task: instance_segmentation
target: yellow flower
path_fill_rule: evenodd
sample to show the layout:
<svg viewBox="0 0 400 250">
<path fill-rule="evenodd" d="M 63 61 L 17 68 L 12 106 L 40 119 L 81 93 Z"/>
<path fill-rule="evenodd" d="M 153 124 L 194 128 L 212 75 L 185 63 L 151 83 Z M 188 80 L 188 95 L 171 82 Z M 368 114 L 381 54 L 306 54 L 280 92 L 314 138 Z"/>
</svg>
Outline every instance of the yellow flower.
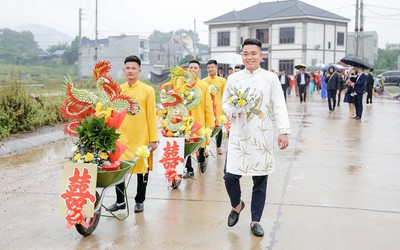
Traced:
<svg viewBox="0 0 400 250">
<path fill-rule="evenodd" d="M 184 93 L 186 96 L 190 95 L 190 92 L 189 91 L 185 91 Z"/>
<path fill-rule="evenodd" d="M 74 156 L 74 160 L 77 161 L 83 156 L 79 153 L 78 153 Z"/>
<path fill-rule="evenodd" d="M 225 124 L 227 121 L 227 117 L 224 115 L 220 115 L 218 119 L 218 122 L 221 124 Z"/>
<path fill-rule="evenodd" d="M 218 92 L 214 90 L 210 93 L 213 95 L 216 95 L 217 93 Z"/>
<path fill-rule="evenodd" d="M 247 102 L 245 101 L 247 100 L 241 99 L 238 101 L 238 106 L 242 107 L 246 105 Z"/>
<path fill-rule="evenodd" d="M 186 129 L 186 127 L 187 126 L 183 125 L 178 129 L 182 131 Z"/>
<path fill-rule="evenodd" d="M 94 156 L 92 153 L 87 153 L 85 156 L 84 161 L 87 162 L 91 162 L 93 160 Z"/>
<path fill-rule="evenodd" d="M 187 100 L 192 100 L 193 97 L 190 95 L 188 95 L 187 98 Z"/>
<path fill-rule="evenodd" d="M 150 156 L 150 152 L 147 146 L 144 145 L 139 147 L 138 148 L 136 152 L 136 154 L 140 157 L 144 158 L 148 158 Z"/>
<path fill-rule="evenodd" d="M 99 156 L 100 158 L 104 160 L 108 158 L 108 154 L 106 152 L 102 152 Z"/>
<path fill-rule="evenodd" d="M 230 104 L 234 103 L 233 102 L 232 98 L 228 98 L 228 103 Z"/>
</svg>

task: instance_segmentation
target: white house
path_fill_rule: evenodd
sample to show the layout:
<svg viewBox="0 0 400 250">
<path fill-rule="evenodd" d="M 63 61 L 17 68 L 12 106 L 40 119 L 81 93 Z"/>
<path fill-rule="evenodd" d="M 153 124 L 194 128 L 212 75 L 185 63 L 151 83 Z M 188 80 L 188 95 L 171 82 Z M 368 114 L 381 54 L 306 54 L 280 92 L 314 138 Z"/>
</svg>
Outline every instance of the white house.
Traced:
<svg viewBox="0 0 400 250">
<path fill-rule="evenodd" d="M 244 39 L 252 37 L 261 40 L 263 44 L 262 50 L 264 54 L 264 68 L 272 70 L 285 69 L 288 74 L 293 74 L 295 65 L 301 63 L 308 65 L 335 63 L 346 55 L 347 24 L 351 20 L 319 8 L 301 1 L 293 0 L 291 1 L 281 1 L 260 3 L 242 10 L 230 12 L 205 22 L 209 27 L 209 39 L 211 58 L 223 53 L 240 53 L 242 43 Z"/>
</svg>

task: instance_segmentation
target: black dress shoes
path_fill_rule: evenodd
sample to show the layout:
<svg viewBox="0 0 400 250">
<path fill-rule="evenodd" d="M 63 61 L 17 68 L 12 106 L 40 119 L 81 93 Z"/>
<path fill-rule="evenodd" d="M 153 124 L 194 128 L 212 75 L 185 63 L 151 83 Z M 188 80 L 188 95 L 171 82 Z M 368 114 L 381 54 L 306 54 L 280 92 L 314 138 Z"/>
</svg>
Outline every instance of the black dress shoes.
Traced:
<svg viewBox="0 0 400 250">
<path fill-rule="evenodd" d="M 231 227 L 233 226 L 238 222 L 240 213 L 244 208 L 245 206 L 245 204 L 242 200 L 241 203 L 241 208 L 239 213 L 233 210 L 232 209 L 228 217 L 228 226 Z"/>
<path fill-rule="evenodd" d="M 142 203 L 136 203 L 134 208 L 134 212 L 137 213 L 143 212 L 144 208 L 144 204 Z"/>
<path fill-rule="evenodd" d="M 115 203 L 109 207 L 108 208 L 109 211 L 114 212 L 120 210 L 124 210 L 126 207 L 126 203 L 120 203 L 122 204 Z"/>
<path fill-rule="evenodd" d="M 201 173 L 205 173 L 206 169 L 206 163 L 205 162 L 201 162 L 200 165 L 200 169 Z"/>
<path fill-rule="evenodd" d="M 251 227 L 251 231 L 253 234 L 254 235 L 258 237 L 263 237 L 264 235 L 264 231 L 260 224 L 258 223 L 257 223 L 252 226 L 254 227 Z"/>
</svg>

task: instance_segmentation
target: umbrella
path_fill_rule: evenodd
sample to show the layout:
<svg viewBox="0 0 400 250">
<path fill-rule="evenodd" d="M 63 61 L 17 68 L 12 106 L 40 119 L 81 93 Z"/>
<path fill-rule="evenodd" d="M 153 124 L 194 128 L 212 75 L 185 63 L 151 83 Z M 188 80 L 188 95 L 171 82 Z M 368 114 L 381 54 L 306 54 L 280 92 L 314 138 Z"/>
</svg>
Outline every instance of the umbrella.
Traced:
<svg viewBox="0 0 400 250">
<path fill-rule="evenodd" d="M 211 58 L 217 61 L 217 63 L 226 64 L 230 64 L 241 65 L 243 64 L 243 60 L 241 55 L 236 53 L 225 53 L 218 55 Z"/>
<path fill-rule="evenodd" d="M 295 64 L 295 69 L 298 69 L 304 68 L 308 67 L 304 64 L 297 64 L 296 66 Z"/>
<path fill-rule="evenodd" d="M 335 70 L 343 70 L 344 68 L 344 66 L 337 64 L 329 64 L 325 66 L 322 68 L 322 71 L 326 71 L 330 68 L 329 67 L 333 66 Z"/>
<path fill-rule="evenodd" d="M 348 65 L 350 65 L 356 67 L 360 67 L 366 69 L 367 69 L 371 68 L 370 64 L 363 59 L 359 57 L 353 56 L 346 56 L 340 60 L 342 62 Z"/>
</svg>

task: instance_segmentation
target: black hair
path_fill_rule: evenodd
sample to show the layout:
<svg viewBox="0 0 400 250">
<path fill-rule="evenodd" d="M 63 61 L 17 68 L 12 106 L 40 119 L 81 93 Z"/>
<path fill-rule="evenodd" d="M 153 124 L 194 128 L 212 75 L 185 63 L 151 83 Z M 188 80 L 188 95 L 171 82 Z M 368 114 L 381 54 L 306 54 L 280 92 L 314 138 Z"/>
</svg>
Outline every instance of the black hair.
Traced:
<svg viewBox="0 0 400 250">
<path fill-rule="evenodd" d="M 141 64 L 141 61 L 138 57 L 134 55 L 129 55 L 131 56 L 126 57 L 124 61 L 124 65 L 125 64 L 128 62 L 136 62 L 139 66 L 140 68 Z"/>
<path fill-rule="evenodd" d="M 244 46 L 247 45 L 255 45 L 259 47 L 260 49 L 262 48 L 262 44 L 260 40 L 253 38 L 249 38 L 245 39 L 242 45 L 242 50 Z"/>
<path fill-rule="evenodd" d="M 208 65 L 212 64 L 217 65 L 218 65 L 217 61 L 213 59 L 212 59 L 208 61 L 207 64 Z"/>
<path fill-rule="evenodd" d="M 238 69 L 242 69 L 242 66 L 241 65 L 237 65 L 233 68 Z"/>
<path fill-rule="evenodd" d="M 233 69 L 234 68 L 230 67 L 227 69 L 230 70 L 230 69 L 233 70 Z"/>
<path fill-rule="evenodd" d="M 372 68 L 370 68 L 369 71 L 372 72 L 375 70 Z"/>
<path fill-rule="evenodd" d="M 189 62 L 189 66 L 191 63 L 195 63 L 199 65 L 200 67 L 200 62 L 197 60 L 192 60 L 190 61 Z"/>
</svg>

